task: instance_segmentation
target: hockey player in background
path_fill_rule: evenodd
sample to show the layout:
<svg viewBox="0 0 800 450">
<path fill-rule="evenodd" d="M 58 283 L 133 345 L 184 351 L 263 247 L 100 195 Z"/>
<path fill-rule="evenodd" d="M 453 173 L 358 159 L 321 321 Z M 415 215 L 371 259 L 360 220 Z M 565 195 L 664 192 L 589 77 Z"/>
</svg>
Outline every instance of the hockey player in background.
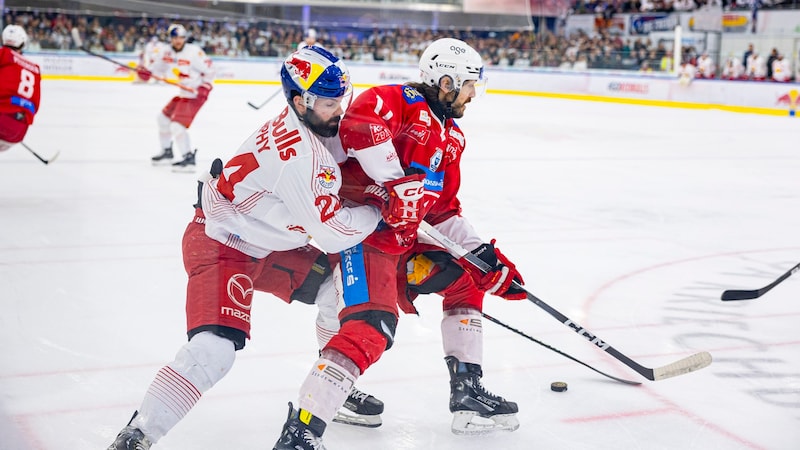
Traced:
<svg viewBox="0 0 800 450">
<path fill-rule="evenodd" d="M 157 79 L 150 77 L 153 75 L 160 77 L 166 77 L 166 73 L 168 68 L 167 64 L 155 64 L 160 58 L 162 47 L 168 47 L 168 44 L 160 42 L 157 35 L 153 35 L 142 44 L 140 49 L 138 68 L 146 69 L 148 73 L 143 76 L 148 79 L 145 81 L 142 75 L 145 71 L 138 70 L 135 72 L 136 76 L 135 83 L 139 83 L 153 81 Z"/>
<path fill-rule="evenodd" d="M 381 210 L 369 205 L 344 207 L 338 196 L 342 178 L 338 164 L 346 159 L 337 134 L 344 103 L 353 92 L 344 63 L 320 47 L 308 47 L 291 54 L 282 65 L 281 77 L 288 104 L 278 115 L 248 137 L 227 164 L 215 161 L 210 174 L 200 186 L 195 215 L 185 230 L 182 246 L 185 269 L 189 277 L 186 300 L 188 342 L 178 352 L 174 360 L 159 370 L 136 413 L 108 450 L 147 450 L 177 424 L 206 392 L 229 372 L 234 362 L 236 351 L 241 350 L 249 337 L 253 290 L 268 292 L 287 302 L 315 303 L 319 299 L 328 299 L 334 310 L 337 302 L 328 256 L 309 244 L 312 236 L 322 250 L 335 253 L 357 244 L 375 229 L 381 218 Z M 349 390 L 338 400 L 337 408 L 343 404 L 346 397 L 359 395 Z"/>
<path fill-rule="evenodd" d="M 450 409 L 453 413 L 452 432 L 459 434 L 475 434 L 498 430 L 516 431 L 518 405 L 486 390 L 482 384 L 482 301 L 486 292 L 508 299 L 526 299 L 525 292 L 512 287 L 512 281 L 523 282 L 514 265 L 490 242 L 483 241 L 463 215 L 457 195 L 461 181 L 460 162 L 466 139 L 454 120 L 463 116 L 468 103 L 486 87 L 480 55 L 464 41 L 443 38 L 432 43 L 423 53 L 419 62 L 423 82 L 375 87 L 365 91 L 348 107 L 340 129 L 343 147 L 351 157 L 342 169 L 345 178 L 342 195 L 349 200 L 383 206 L 383 225 L 361 244 L 342 252 L 333 270 L 340 290 L 340 331 L 330 339 L 300 389 L 298 409 L 291 408 L 275 450 L 322 449 L 321 435 L 354 382 L 392 346 L 398 319 L 398 306 L 406 312 L 416 312 L 411 300 L 421 293 L 441 293 L 444 313 L 441 328 L 446 367 L 450 377 Z M 456 260 L 440 247 L 417 239 L 416 228 L 422 218 L 489 264 L 493 269 L 486 275 L 465 262 Z"/>
<path fill-rule="evenodd" d="M 152 158 L 153 164 L 158 165 L 171 164 L 175 172 L 194 172 L 195 166 L 196 149 L 192 149 L 188 130 L 197 114 L 206 101 L 213 86 L 215 71 L 211 60 L 200 46 L 187 42 L 187 31 L 181 24 L 172 24 L 168 29 L 167 34 L 170 40 L 170 45 L 162 44 L 157 46 L 156 56 L 150 68 L 141 67 L 137 68 L 137 75 L 146 83 L 154 72 L 163 72 L 172 67 L 176 68 L 180 84 L 196 91 L 192 92 L 183 89 L 164 107 L 157 117 L 159 142 L 163 152 Z M 179 161 L 173 163 L 173 145 L 181 157 Z"/>
<path fill-rule="evenodd" d="M 12 24 L 5 27 L 2 32 L 2 47 L 0 47 L 0 151 L 4 151 L 23 140 L 38 111 L 40 99 L 40 87 L 41 75 L 39 66 L 22 56 L 22 51 L 27 41 L 27 34 L 21 26 Z"/>
</svg>

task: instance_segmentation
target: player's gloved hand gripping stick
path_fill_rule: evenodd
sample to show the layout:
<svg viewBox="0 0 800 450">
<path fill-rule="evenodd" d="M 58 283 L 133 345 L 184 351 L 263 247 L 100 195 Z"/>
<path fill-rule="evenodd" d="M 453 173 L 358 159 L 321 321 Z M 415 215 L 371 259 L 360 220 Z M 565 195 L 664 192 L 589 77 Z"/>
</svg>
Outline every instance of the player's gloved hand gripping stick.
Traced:
<svg viewBox="0 0 800 450">
<path fill-rule="evenodd" d="M 655 368 L 644 367 L 618 351 L 612 346 L 570 319 L 514 282 L 512 286 L 525 292 L 528 299 L 552 316 L 599 348 L 623 363 L 644 377 L 652 381 L 656 381 L 688 373 L 704 368 L 711 364 L 712 358 L 708 352 L 701 352 L 687 357 L 667 365 Z M 424 220 L 418 227 L 455 256 L 463 259 L 485 272 L 493 270 L 488 264 L 437 230 Z"/>
</svg>

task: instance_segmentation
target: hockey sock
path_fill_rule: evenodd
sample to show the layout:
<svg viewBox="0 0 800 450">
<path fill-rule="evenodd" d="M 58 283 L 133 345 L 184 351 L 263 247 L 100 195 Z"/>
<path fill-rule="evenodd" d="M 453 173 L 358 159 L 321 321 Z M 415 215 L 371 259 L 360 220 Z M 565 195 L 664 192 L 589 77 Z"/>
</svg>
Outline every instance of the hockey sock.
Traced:
<svg viewBox="0 0 800 450">
<path fill-rule="evenodd" d="M 170 122 L 169 128 L 175 148 L 180 155 L 184 156 L 192 152 L 191 144 L 188 132 L 186 127 L 178 122 Z"/>
<path fill-rule="evenodd" d="M 170 130 L 170 119 L 163 114 L 159 113 L 157 118 L 159 143 L 161 149 L 165 149 L 171 147 L 172 139 L 172 134 Z"/>
<path fill-rule="evenodd" d="M 338 300 L 334 284 L 333 277 L 328 277 L 320 286 L 316 301 L 319 310 L 316 321 L 316 331 L 319 348 L 322 349 L 327 345 L 330 340 L 340 330 L 340 324 L 338 316 Z"/>
<path fill-rule="evenodd" d="M 223 377 L 231 368 L 235 359 L 234 342 L 207 332 L 203 332 L 196 335 L 178 351 L 175 360 L 160 370 L 148 389 L 137 416 L 133 420 L 131 425 L 141 430 L 152 443 L 157 442 L 188 413 L 204 393 Z"/>
<path fill-rule="evenodd" d="M 298 405 L 300 409 L 305 411 L 320 419 L 327 424 L 331 422 L 337 411 L 343 404 L 356 380 L 360 374 L 359 370 L 351 360 L 340 353 L 332 350 L 324 350 L 320 359 L 315 364 L 301 387 Z"/>
<path fill-rule="evenodd" d="M 473 309 L 456 309 L 445 311 L 441 324 L 441 328 L 444 354 L 448 356 L 454 356 L 461 362 L 481 365 L 483 353 L 482 318 L 479 312 Z"/>
</svg>

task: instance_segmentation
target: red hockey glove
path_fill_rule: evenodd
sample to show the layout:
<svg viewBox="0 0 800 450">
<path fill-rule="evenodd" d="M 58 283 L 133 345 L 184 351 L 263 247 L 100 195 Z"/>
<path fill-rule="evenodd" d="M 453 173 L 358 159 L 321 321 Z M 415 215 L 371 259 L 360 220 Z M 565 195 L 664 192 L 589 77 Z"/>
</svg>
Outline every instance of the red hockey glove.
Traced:
<svg viewBox="0 0 800 450">
<path fill-rule="evenodd" d="M 138 67 L 136 70 L 138 76 L 141 80 L 145 82 L 149 81 L 152 75 L 152 72 L 151 72 L 147 69 L 143 67 Z"/>
<path fill-rule="evenodd" d="M 400 255 L 405 253 L 412 248 L 416 241 L 417 237 L 417 231 L 416 227 L 412 227 L 399 229 L 388 227 L 382 222 L 376 231 L 371 234 L 362 242 L 377 249 L 384 253 L 394 255 Z"/>
<path fill-rule="evenodd" d="M 202 83 L 197 89 L 197 98 L 204 101 L 208 98 L 210 92 L 213 88 L 212 84 L 206 83 Z"/>
<path fill-rule="evenodd" d="M 421 201 L 424 195 L 424 185 L 425 173 L 420 169 L 410 168 L 405 170 L 407 176 L 384 183 L 384 187 L 388 198 L 382 209 L 382 213 L 384 222 L 391 227 L 395 228 L 416 227 L 423 218 L 420 214 Z"/>
<path fill-rule="evenodd" d="M 524 281 L 513 263 L 498 250 L 494 246 L 495 238 L 489 243 L 484 243 L 476 249 L 470 252 L 492 267 L 491 271 L 484 273 L 479 269 L 467 261 L 462 264 L 471 275 L 480 289 L 489 294 L 496 295 L 508 300 L 519 300 L 528 298 L 526 292 L 522 289 L 512 286 L 512 282 L 516 281 L 518 284 L 523 285 Z"/>
<path fill-rule="evenodd" d="M 365 203 L 374 206 L 383 211 L 390 198 L 385 188 L 382 187 L 376 184 L 367 185 L 363 192 L 363 199 Z"/>
</svg>

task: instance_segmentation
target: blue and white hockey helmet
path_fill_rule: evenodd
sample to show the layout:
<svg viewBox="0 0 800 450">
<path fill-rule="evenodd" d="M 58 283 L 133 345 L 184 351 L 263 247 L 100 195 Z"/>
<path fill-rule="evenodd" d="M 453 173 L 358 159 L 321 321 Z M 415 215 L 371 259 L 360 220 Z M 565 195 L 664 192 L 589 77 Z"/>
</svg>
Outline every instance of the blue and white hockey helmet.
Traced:
<svg viewBox="0 0 800 450">
<path fill-rule="evenodd" d="M 312 109 L 317 97 L 332 98 L 339 98 L 351 93 L 352 89 L 349 72 L 343 61 L 325 49 L 316 45 L 301 48 L 287 57 L 281 68 L 281 82 L 285 97 L 291 105 L 293 96 L 299 95 L 303 98 L 305 105 Z"/>
<path fill-rule="evenodd" d="M 187 31 L 183 25 L 179 24 L 173 24 L 168 28 L 167 33 L 170 39 L 176 37 L 187 37 Z"/>
</svg>

